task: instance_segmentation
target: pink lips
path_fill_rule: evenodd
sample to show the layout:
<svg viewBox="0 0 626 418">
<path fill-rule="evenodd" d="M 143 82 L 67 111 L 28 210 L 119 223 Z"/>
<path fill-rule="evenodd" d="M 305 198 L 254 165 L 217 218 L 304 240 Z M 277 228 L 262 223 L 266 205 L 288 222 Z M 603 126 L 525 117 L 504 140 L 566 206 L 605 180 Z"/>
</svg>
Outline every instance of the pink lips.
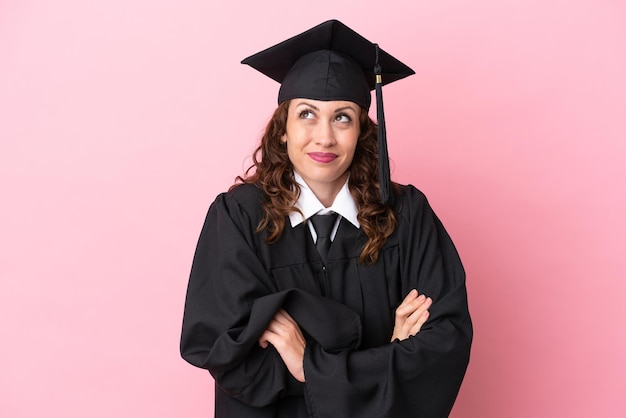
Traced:
<svg viewBox="0 0 626 418">
<path fill-rule="evenodd" d="M 312 152 L 308 153 L 309 157 L 315 161 L 321 163 L 329 163 L 333 161 L 338 157 L 337 154 L 332 153 L 316 152 Z"/>
</svg>

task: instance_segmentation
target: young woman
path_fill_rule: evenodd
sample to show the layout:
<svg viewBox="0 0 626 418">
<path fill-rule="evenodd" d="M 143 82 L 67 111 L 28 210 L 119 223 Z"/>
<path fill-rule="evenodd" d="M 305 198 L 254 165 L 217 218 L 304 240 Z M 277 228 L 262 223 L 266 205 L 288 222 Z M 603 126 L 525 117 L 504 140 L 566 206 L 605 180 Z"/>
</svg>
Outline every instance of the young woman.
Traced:
<svg viewBox="0 0 626 418">
<path fill-rule="evenodd" d="M 388 182 L 386 147 L 376 124 L 369 118 L 370 92 L 381 79 L 391 81 L 410 75 L 413 71 L 338 21 L 329 21 L 243 61 L 280 82 L 279 105 L 267 126 L 251 168 L 227 193 L 219 195 L 209 210 L 196 251 L 188 288 L 180 353 L 190 363 L 209 370 L 215 378 L 215 405 L 216 417 L 437 417 L 449 415 L 468 364 L 472 330 L 467 305 L 464 272 L 454 245 L 422 193 L 415 188 Z"/>
</svg>

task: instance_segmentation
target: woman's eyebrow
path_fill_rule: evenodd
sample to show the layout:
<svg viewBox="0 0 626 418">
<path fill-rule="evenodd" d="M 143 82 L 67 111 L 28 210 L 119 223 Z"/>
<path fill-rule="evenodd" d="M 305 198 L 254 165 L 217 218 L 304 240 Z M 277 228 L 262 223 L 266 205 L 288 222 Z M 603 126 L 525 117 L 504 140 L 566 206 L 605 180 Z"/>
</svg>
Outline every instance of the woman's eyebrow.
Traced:
<svg viewBox="0 0 626 418">
<path fill-rule="evenodd" d="M 319 109 L 315 106 L 307 102 L 301 102 L 296 105 L 296 108 L 302 106 L 306 106 L 312 108 L 314 110 L 318 111 Z"/>
<path fill-rule="evenodd" d="M 348 106 L 344 106 L 334 110 L 336 111 L 334 112 L 338 112 L 347 110 L 351 110 L 355 113 L 356 113 L 356 109 L 352 106 L 346 105 Z"/>
</svg>

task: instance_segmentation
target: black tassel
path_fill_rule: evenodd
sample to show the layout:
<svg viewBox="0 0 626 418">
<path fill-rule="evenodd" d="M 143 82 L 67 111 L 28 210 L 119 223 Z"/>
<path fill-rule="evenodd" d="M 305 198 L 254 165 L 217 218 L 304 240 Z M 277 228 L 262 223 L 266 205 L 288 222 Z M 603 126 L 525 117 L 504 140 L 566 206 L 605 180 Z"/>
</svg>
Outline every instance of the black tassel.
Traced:
<svg viewBox="0 0 626 418">
<path fill-rule="evenodd" d="M 374 70 L 376 78 L 375 86 L 376 94 L 377 113 L 378 133 L 378 152 L 379 174 L 381 204 L 385 205 L 393 205 L 394 199 L 391 184 L 389 161 L 387 145 L 386 131 L 382 91 L 382 70 L 379 64 L 379 46 L 374 43 L 376 52 L 376 62 Z"/>
</svg>

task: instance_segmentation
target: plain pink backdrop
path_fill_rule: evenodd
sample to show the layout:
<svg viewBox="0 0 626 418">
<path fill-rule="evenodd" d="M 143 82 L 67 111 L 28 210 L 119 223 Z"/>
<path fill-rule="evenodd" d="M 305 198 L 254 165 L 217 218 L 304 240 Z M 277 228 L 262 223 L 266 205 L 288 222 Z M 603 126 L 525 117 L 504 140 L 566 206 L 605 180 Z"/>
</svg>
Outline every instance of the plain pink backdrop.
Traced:
<svg viewBox="0 0 626 418">
<path fill-rule="evenodd" d="M 331 17 L 340 19 L 413 67 L 417 75 L 384 89 L 394 179 L 416 185 L 426 193 L 458 246 L 466 267 L 475 338 L 470 366 L 452 416 L 477 418 L 526 417 L 626 417 L 626 303 L 626 221 L 626 3 L 620 0 L 497 0 L 381 1 L 240 2 L 117 0 L 87 2 L 78 0 L 3 0 L 0 9 L 0 417 L 204 417 L 212 415 L 212 381 L 208 373 L 184 363 L 177 351 L 187 278 L 196 241 L 208 205 L 244 168 L 276 100 L 277 84 L 239 63 L 242 58 Z"/>
</svg>

